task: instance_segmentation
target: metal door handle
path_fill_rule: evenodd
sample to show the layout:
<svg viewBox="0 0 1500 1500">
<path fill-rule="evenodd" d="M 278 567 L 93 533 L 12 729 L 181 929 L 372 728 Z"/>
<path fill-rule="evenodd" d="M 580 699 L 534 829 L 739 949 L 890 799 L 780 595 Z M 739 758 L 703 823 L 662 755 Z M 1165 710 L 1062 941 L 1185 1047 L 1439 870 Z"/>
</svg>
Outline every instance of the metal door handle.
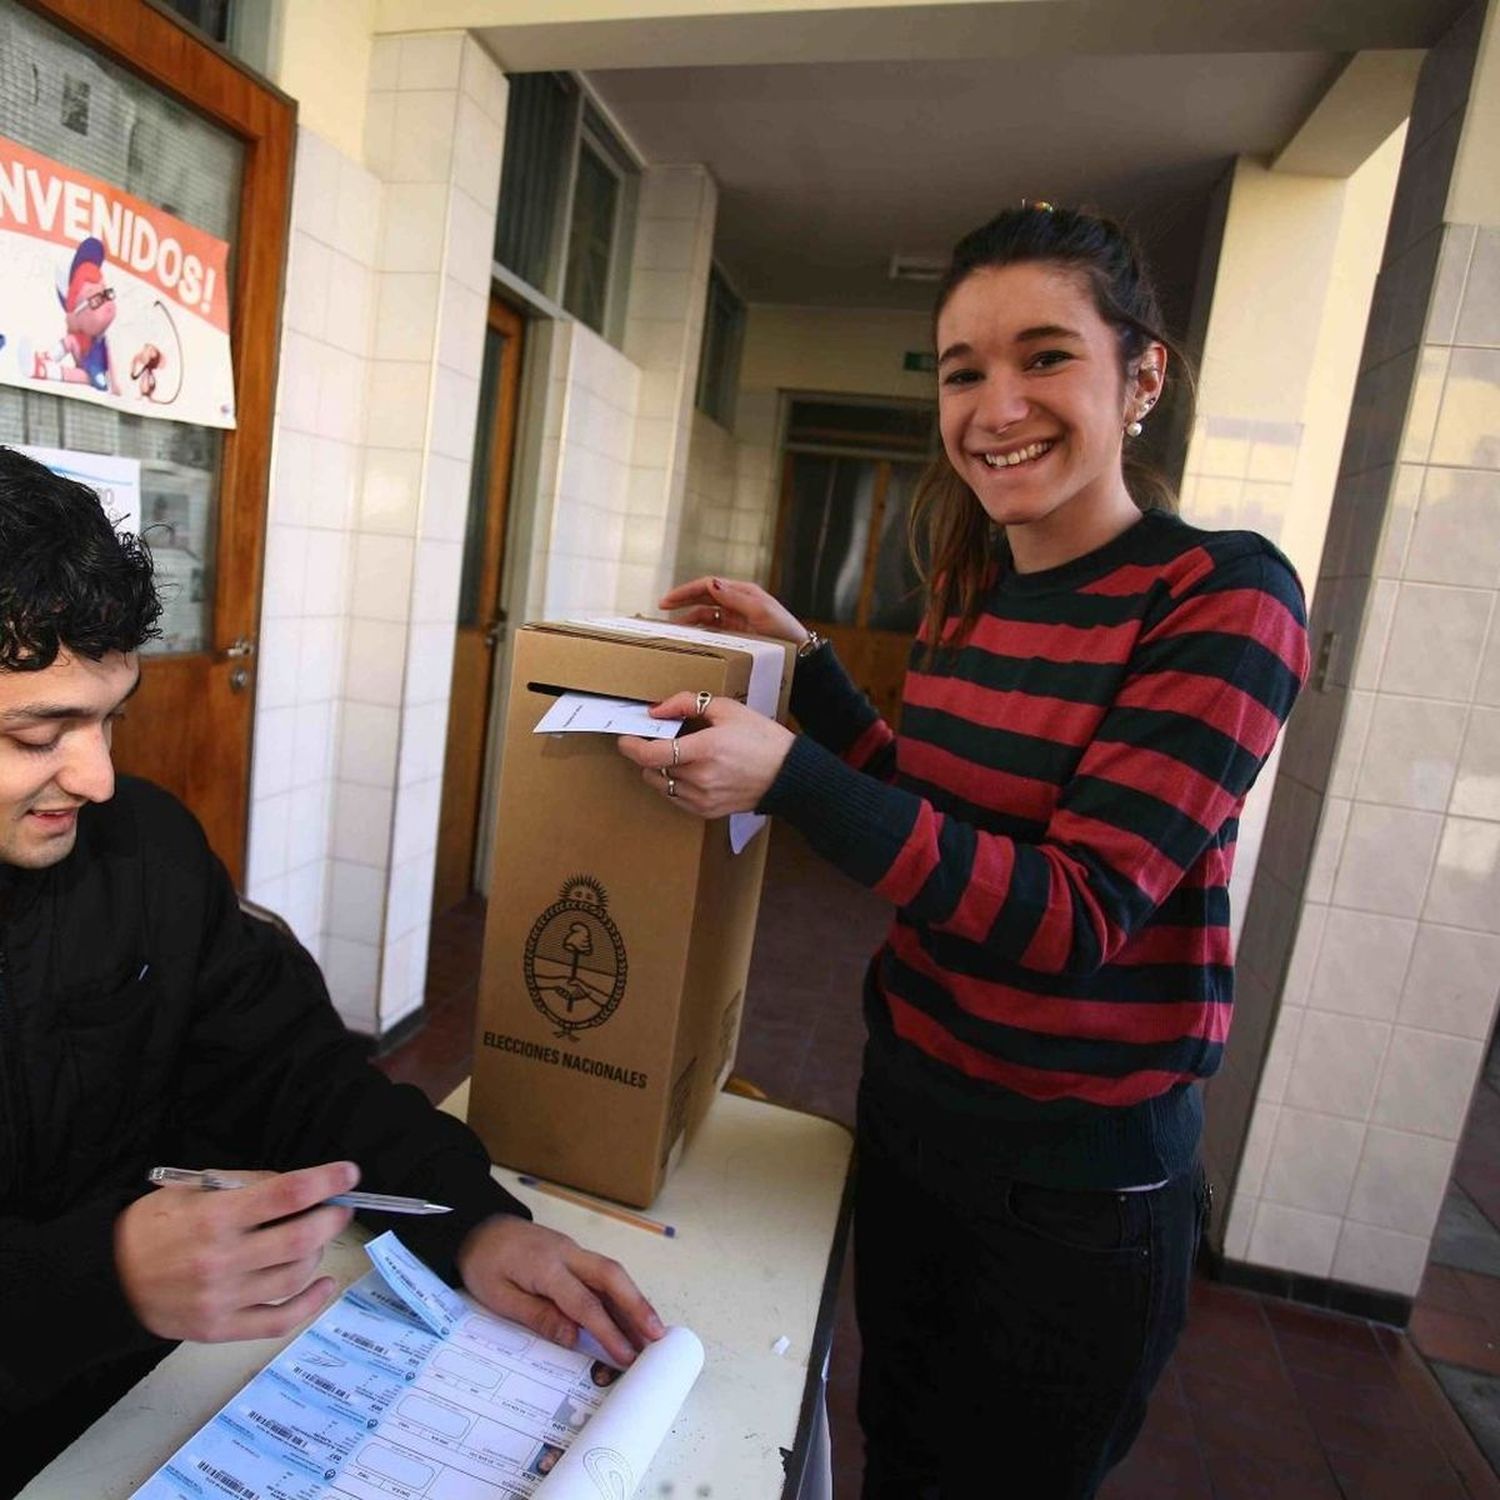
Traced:
<svg viewBox="0 0 1500 1500">
<path fill-rule="evenodd" d="M 255 642 L 251 637 L 241 636 L 222 651 L 221 655 L 225 658 L 231 659 L 248 658 L 255 654 L 256 646 Z"/>
</svg>

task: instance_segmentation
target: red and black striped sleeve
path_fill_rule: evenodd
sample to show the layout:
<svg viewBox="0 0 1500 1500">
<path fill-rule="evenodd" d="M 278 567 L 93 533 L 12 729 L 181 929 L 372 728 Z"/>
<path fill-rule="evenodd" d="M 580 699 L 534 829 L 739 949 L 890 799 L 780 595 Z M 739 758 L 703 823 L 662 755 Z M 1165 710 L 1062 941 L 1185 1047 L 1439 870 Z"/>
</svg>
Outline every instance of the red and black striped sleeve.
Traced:
<svg viewBox="0 0 1500 1500">
<path fill-rule="evenodd" d="M 829 643 L 797 662 L 790 707 L 804 733 L 856 770 L 885 782 L 895 776 L 895 738 L 891 729 L 849 675 Z"/>
<path fill-rule="evenodd" d="M 877 785 L 800 737 L 762 807 L 796 823 L 826 858 L 891 900 L 916 922 L 986 946 L 1036 972 L 1086 976 L 1110 960 L 1171 893 L 1240 805 L 1270 751 L 1307 672 L 1306 618 L 1301 589 L 1291 568 L 1271 549 L 1257 548 L 1201 570 L 1139 635 L 1118 693 L 1061 793 L 1043 834 L 1034 843 L 979 830 L 899 787 Z"/>
</svg>

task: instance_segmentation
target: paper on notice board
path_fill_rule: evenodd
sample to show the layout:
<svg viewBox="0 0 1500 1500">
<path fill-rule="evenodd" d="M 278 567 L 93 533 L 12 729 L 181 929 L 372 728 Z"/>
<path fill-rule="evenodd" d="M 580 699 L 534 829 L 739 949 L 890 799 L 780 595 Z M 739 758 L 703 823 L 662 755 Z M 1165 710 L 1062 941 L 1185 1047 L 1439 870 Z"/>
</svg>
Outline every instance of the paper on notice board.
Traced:
<svg viewBox="0 0 1500 1500">
<path fill-rule="evenodd" d="M 775 719 L 786 651 L 774 642 L 761 641 L 734 632 L 709 630 L 665 621 L 613 616 L 577 617 L 569 623 L 650 637 L 666 637 L 747 652 L 753 658 L 746 700 L 749 707 L 766 716 Z M 737 813 L 730 816 L 730 841 L 733 853 L 740 853 L 765 823 L 764 816 L 753 813 Z"/>
<path fill-rule="evenodd" d="M 632 1495 L 702 1366 L 703 1347 L 687 1329 L 674 1328 L 622 1375 L 587 1349 L 564 1349 L 484 1310 L 447 1286 L 388 1232 L 367 1247 L 376 1266 L 266 1366 L 134 1493 L 141 1500 L 199 1500 L 211 1496 L 281 1500 L 385 1500 L 393 1494 L 411 1497 L 541 1497 L 545 1500 L 595 1500 Z"/>
<path fill-rule="evenodd" d="M 681 733 L 682 721 L 653 719 L 648 713 L 649 705 L 643 701 L 577 692 L 563 692 L 535 726 L 534 734 L 551 734 L 587 732 L 664 739 L 674 738 Z"/>
</svg>

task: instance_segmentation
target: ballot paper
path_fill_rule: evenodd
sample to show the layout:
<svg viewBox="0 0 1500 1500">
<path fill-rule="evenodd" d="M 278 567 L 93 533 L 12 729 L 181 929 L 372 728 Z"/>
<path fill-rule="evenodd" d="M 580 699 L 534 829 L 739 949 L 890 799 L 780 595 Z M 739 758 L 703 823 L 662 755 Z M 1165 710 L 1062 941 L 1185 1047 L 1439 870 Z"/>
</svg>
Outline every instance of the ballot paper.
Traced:
<svg viewBox="0 0 1500 1500">
<path fill-rule="evenodd" d="M 749 707 L 771 719 L 776 717 L 786 653 L 781 645 L 748 637 L 735 632 L 709 630 L 666 621 L 614 616 L 586 616 L 572 619 L 568 623 L 649 637 L 677 639 L 747 652 L 753 658 L 746 700 Z M 765 816 L 753 813 L 735 813 L 730 816 L 730 841 L 733 853 L 740 853 L 765 823 Z"/>
<path fill-rule="evenodd" d="M 670 739 L 680 734 L 684 722 L 680 720 L 654 719 L 649 714 L 649 704 L 639 700 L 568 691 L 561 693 L 534 728 L 535 734 L 554 734 L 587 732 L 661 739 Z"/>
<path fill-rule="evenodd" d="M 487 1311 L 443 1283 L 389 1231 L 366 1246 L 374 1267 L 267 1365 L 134 1493 L 137 1500 L 428 1500 L 475 1500 L 536 1495 L 545 1500 L 625 1500 L 633 1494 L 703 1365 L 703 1346 L 687 1328 L 672 1328 L 623 1374 L 589 1349 L 565 1349 Z"/>
</svg>

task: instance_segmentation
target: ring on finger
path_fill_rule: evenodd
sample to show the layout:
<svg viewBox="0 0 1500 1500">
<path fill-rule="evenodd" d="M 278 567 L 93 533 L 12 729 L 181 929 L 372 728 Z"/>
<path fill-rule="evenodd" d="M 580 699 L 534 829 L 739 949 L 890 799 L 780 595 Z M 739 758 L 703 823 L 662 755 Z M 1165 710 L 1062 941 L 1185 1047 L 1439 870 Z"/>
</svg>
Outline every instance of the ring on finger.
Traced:
<svg viewBox="0 0 1500 1500">
<path fill-rule="evenodd" d="M 722 623 L 723 615 L 723 609 L 715 606 L 713 613 L 713 620 L 716 625 Z"/>
<path fill-rule="evenodd" d="M 695 715 L 700 718 L 705 715 L 712 700 L 713 695 L 707 691 L 701 691 L 696 695 L 695 708 Z"/>
<path fill-rule="evenodd" d="M 673 768 L 677 767 L 680 763 L 680 745 L 678 740 L 674 738 L 671 742 L 671 763 Z"/>
<path fill-rule="evenodd" d="M 677 791 L 677 782 L 664 768 L 663 772 L 666 782 L 666 793 L 669 798 L 676 798 L 678 794 Z"/>
</svg>

